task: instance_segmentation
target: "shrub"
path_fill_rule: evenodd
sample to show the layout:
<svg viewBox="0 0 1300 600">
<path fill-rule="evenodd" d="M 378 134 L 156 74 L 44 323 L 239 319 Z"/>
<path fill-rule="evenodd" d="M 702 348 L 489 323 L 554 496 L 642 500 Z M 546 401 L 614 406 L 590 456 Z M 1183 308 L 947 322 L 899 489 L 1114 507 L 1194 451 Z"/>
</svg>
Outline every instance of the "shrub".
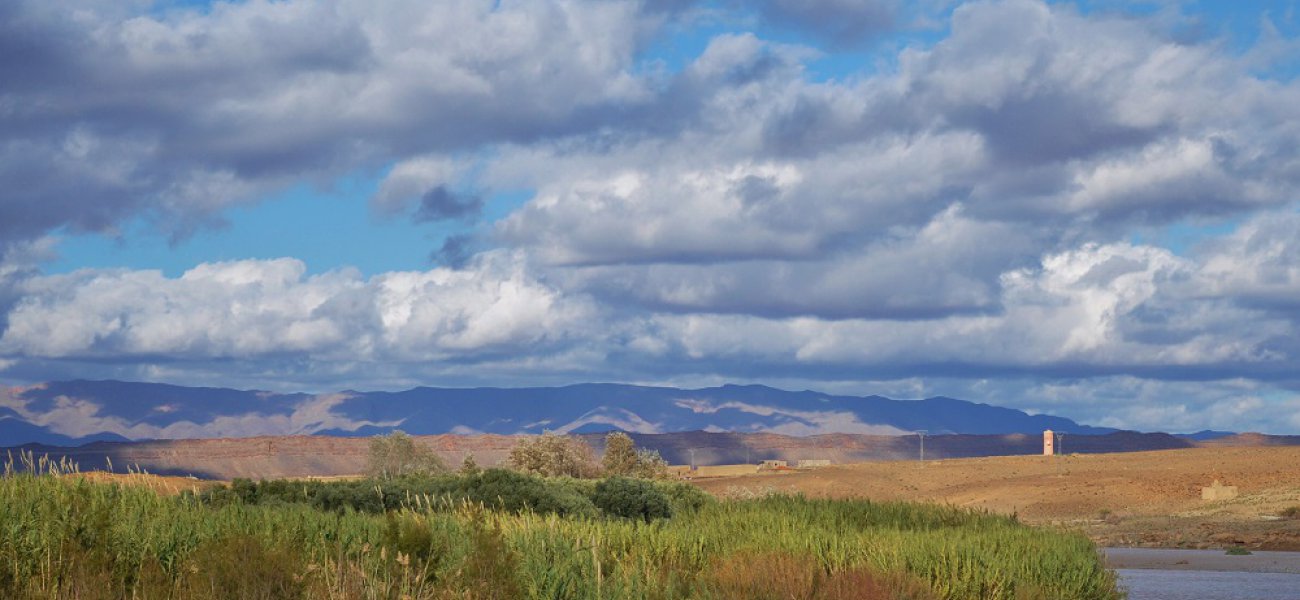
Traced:
<svg viewBox="0 0 1300 600">
<path fill-rule="evenodd" d="M 618 477 L 611 477 L 597 484 L 592 500 L 596 507 L 607 515 L 647 521 L 670 517 L 672 513 L 668 497 L 653 484 L 645 481 Z"/>
<path fill-rule="evenodd" d="M 235 534 L 226 537 L 214 539 L 199 546 L 192 555 L 187 574 L 183 582 L 184 597 L 218 600 L 237 598 L 249 600 L 291 598 L 301 597 L 304 589 L 303 578 L 299 572 L 304 561 L 290 546 L 267 547 L 250 535 Z"/>
<path fill-rule="evenodd" d="M 458 473 L 461 475 L 473 475 L 478 474 L 481 470 L 472 453 L 466 453 L 463 459 L 461 467 Z"/>
<path fill-rule="evenodd" d="M 547 479 L 495 467 L 470 475 L 445 475 L 432 477 L 410 476 L 378 482 L 371 480 L 324 482 L 235 480 L 230 486 L 215 486 L 196 496 L 197 502 L 217 507 L 235 504 L 270 506 L 290 504 L 304 504 L 330 512 L 355 511 L 369 513 L 378 513 L 433 504 L 429 508 L 441 510 L 462 501 L 475 502 L 494 509 L 515 513 L 526 511 L 567 516 L 594 516 L 598 513 L 590 498 L 595 489 L 586 481 L 570 479 Z"/>
<path fill-rule="evenodd" d="M 716 501 L 714 497 L 695 486 L 679 482 L 657 482 L 657 488 L 668 498 L 672 513 L 677 514 L 695 512 Z"/>
<path fill-rule="evenodd" d="M 656 450 L 642 448 L 637 450 L 636 465 L 635 469 L 632 474 L 637 477 L 652 479 L 664 479 L 669 476 L 667 463 Z"/>
<path fill-rule="evenodd" d="M 594 477 L 597 471 L 591 447 L 580 439 L 545 431 L 541 436 L 520 439 L 510 451 L 508 462 L 512 467 L 525 473 L 553 477 L 563 476 L 574 477 Z"/>
<path fill-rule="evenodd" d="M 577 491 L 560 483 L 554 483 L 535 477 L 503 469 L 487 469 L 479 475 L 464 478 L 464 493 L 469 500 L 494 508 L 518 513 L 527 510 L 542 513 L 554 513 L 562 515 L 595 515 L 595 508 L 591 500 Z"/>
<path fill-rule="evenodd" d="M 608 434 L 605 439 L 605 446 L 601 464 L 603 473 L 607 476 L 630 476 L 636 471 L 637 463 L 637 451 L 633 440 L 625 433 L 616 431 Z"/>
<path fill-rule="evenodd" d="M 445 472 L 447 468 L 440 458 L 427 447 L 416 443 L 412 437 L 401 431 L 393 431 L 390 435 L 373 437 L 370 442 L 367 472 L 374 478 L 388 479 L 417 474 L 427 475 Z"/>
<path fill-rule="evenodd" d="M 1285 519 L 1300 519 L 1300 506 L 1291 506 L 1282 510 L 1279 514 L 1279 516 Z"/>
<path fill-rule="evenodd" d="M 643 448 L 638 449 L 629 434 L 617 431 L 609 433 L 606 437 L 604 453 L 601 464 L 603 475 L 608 476 L 616 476 L 637 477 L 651 479 L 662 479 L 668 475 L 667 464 L 657 451 Z"/>
</svg>

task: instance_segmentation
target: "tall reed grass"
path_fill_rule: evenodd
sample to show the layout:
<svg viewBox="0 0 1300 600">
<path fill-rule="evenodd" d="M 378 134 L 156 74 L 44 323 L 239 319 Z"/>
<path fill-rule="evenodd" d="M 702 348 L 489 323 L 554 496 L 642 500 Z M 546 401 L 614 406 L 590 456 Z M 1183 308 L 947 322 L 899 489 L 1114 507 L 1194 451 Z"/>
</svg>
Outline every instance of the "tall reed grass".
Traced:
<svg viewBox="0 0 1300 600">
<path fill-rule="evenodd" d="M 35 463 L 20 471 L 7 465 L 0 487 L 0 598 L 26 599 L 281 598 L 371 599 L 494 598 L 775 598 L 1120 599 L 1114 574 L 1104 569 L 1093 543 L 1081 535 L 1027 527 L 1012 518 L 935 505 L 818 500 L 786 496 L 713 503 L 657 521 L 492 511 L 469 501 L 438 507 L 423 502 L 383 514 L 321 511 L 305 504 L 209 506 L 192 497 L 165 497 L 145 488 L 94 483 L 78 477 L 70 464 Z"/>
</svg>

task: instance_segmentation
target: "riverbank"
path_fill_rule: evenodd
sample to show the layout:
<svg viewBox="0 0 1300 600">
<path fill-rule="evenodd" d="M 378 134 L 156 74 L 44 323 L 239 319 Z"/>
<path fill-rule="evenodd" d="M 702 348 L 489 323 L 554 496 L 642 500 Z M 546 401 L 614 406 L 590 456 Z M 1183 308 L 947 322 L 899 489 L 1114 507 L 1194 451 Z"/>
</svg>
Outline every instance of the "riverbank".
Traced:
<svg viewBox="0 0 1300 600">
<path fill-rule="evenodd" d="M 1218 550 L 1124 548 L 1103 548 L 1107 568 L 1120 570 L 1149 569 L 1179 571 L 1209 571 L 1255 573 L 1281 573 L 1300 574 L 1300 552 L 1254 551 L 1247 555 L 1234 555 Z"/>
</svg>

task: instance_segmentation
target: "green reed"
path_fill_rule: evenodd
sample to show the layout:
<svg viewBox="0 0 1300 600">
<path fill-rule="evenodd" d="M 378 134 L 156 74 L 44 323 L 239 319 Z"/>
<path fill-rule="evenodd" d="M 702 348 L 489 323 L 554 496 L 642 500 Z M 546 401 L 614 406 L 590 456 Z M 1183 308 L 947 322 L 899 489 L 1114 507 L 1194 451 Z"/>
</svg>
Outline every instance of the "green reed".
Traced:
<svg viewBox="0 0 1300 600">
<path fill-rule="evenodd" d="M 743 597 L 720 583 L 719 568 L 730 577 L 809 577 L 798 597 L 830 598 L 836 574 L 868 573 L 891 574 L 921 583 L 931 597 L 947 599 L 1121 599 L 1113 572 L 1105 570 L 1094 545 L 1082 535 L 1028 527 L 1012 518 L 944 506 L 776 496 L 753 500 L 716 502 L 654 522 L 584 516 L 490 511 L 479 504 L 423 498 L 387 515 L 322 511 L 303 504 L 209 506 L 192 496 L 166 497 L 144 488 L 91 483 L 79 477 L 72 466 L 43 463 L 7 470 L 0 482 L 0 598 L 394 598 L 680 598 Z M 781 561 L 793 556 L 789 574 L 764 572 L 763 560 Z"/>
</svg>

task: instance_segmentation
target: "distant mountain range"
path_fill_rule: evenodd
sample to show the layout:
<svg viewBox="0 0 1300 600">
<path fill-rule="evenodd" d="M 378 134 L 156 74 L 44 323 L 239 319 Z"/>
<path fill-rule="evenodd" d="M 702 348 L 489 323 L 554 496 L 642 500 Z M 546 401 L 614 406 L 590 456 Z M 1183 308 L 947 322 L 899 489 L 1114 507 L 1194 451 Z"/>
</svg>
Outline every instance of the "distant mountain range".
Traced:
<svg viewBox="0 0 1300 600">
<path fill-rule="evenodd" d="M 614 384 L 585 384 L 545 388 L 486 388 L 458 389 L 421 387 L 399 392 L 277 393 L 145 383 L 76 380 L 0 390 L 0 447 L 34 443 L 63 446 L 105 441 L 299 435 L 367 436 L 399 429 L 416 435 L 540 433 L 549 430 L 565 433 L 595 433 L 617 429 L 642 434 L 692 431 L 766 433 L 802 436 L 838 433 L 903 436 L 922 429 L 931 434 L 1034 434 L 1046 429 L 1079 434 L 1106 434 L 1116 430 L 1083 425 L 1068 419 L 942 397 L 914 400 L 835 395 L 809 391 L 792 392 L 756 385 L 685 389 Z"/>
</svg>

